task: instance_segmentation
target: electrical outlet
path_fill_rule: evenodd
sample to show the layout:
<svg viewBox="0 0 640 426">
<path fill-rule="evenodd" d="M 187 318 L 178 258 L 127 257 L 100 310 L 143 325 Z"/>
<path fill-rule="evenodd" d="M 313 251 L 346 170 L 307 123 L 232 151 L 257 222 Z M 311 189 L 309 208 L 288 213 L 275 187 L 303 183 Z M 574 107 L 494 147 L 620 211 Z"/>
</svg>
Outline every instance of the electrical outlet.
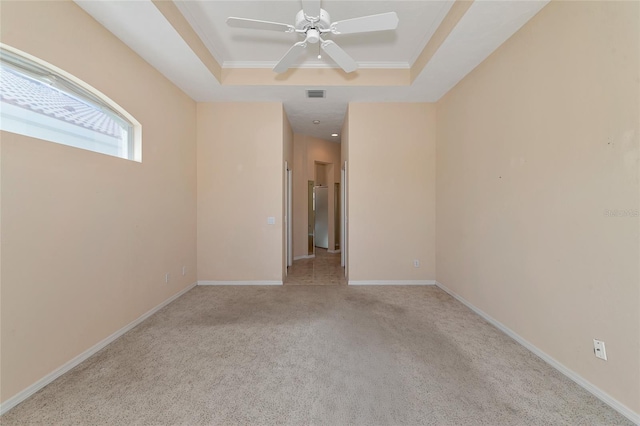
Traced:
<svg viewBox="0 0 640 426">
<path fill-rule="evenodd" d="M 605 343 L 602 341 L 594 339 L 593 341 L 594 347 L 594 353 L 596 357 L 602 359 L 606 361 L 607 359 L 606 351 L 605 347 Z"/>
<path fill-rule="evenodd" d="M 414 269 L 415 268 L 419 268 L 420 266 L 420 261 L 418 259 L 414 259 L 413 262 Z"/>
<path fill-rule="evenodd" d="M 170 275 L 171 274 L 167 273 L 165 275 L 165 283 L 168 283 L 169 281 Z"/>
<path fill-rule="evenodd" d="M 186 266 L 183 266 L 182 269 L 182 275 L 185 276 L 186 274 Z"/>
</svg>

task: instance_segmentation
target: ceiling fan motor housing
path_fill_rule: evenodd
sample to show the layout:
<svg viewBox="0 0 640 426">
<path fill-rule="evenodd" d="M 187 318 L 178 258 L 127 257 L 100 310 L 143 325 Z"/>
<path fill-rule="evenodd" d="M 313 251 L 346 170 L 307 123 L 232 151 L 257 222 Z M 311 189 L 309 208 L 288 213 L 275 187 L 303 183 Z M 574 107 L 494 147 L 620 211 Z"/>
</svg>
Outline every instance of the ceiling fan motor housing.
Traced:
<svg viewBox="0 0 640 426">
<path fill-rule="evenodd" d="M 309 19 L 306 17 L 303 10 L 300 10 L 297 14 L 295 20 L 295 28 L 298 30 L 307 30 L 311 28 L 320 29 L 329 29 L 331 24 L 330 16 L 328 12 L 323 9 L 320 9 L 320 17 L 309 17 Z"/>
</svg>

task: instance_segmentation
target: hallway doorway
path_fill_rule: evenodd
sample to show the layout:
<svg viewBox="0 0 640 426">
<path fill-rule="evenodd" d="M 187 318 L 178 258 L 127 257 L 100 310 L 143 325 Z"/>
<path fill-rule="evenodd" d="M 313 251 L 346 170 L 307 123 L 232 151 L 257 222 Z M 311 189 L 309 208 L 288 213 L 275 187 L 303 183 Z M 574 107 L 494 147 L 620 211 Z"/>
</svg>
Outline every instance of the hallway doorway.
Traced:
<svg viewBox="0 0 640 426">
<path fill-rule="evenodd" d="M 344 265 L 341 265 L 341 255 L 343 230 L 343 190 L 341 180 L 342 175 L 341 146 L 337 141 L 326 141 L 309 136 L 294 134 L 293 159 L 293 189 L 292 200 L 293 210 L 292 214 L 293 224 L 293 264 L 289 266 L 283 284 L 294 285 L 337 285 L 346 284 Z"/>
</svg>

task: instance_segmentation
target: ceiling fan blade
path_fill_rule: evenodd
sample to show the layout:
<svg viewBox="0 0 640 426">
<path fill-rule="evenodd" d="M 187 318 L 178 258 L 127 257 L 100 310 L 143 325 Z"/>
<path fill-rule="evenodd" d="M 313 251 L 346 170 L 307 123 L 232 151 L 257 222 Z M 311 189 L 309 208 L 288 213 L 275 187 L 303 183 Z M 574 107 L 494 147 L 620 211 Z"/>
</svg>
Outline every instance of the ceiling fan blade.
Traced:
<svg viewBox="0 0 640 426">
<path fill-rule="evenodd" d="M 321 47 L 345 72 L 349 73 L 355 71 L 358 67 L 355 61 L 341 48 L 333 41 L 329 40 L 330 41 L 322 41 Z"/>
<path fill-rule="evenodd" d="M 288 70 L 299 56 L 305 49 L 307 45 L 307 43 L 303 41 L 294 44 L 282 58 L 279 62 L 273 69 L 276 73 L 282 73 Z"/>
<path fill-rule="evenodd" d="M 295 28 L 291 25 L 280 23 L 250 19 L 245 18 L 229 17 L 226 21 L 227 25 L 231 27 L 250 29 L 266 30 L 284 32 L 294 32 Z"/>
<path fill-rule="evenodd" d="M 394 12 L 365 16 L 357 18 L 349 19 L 332 23 L 330 29 L 333 34 L 347 34 L 379 31 L 396 29 L 399 21 L 397 14 Z"/>
<path fill-rule="evenodd" d="M 314 18 L 319 18 L 320 14 L 321 4 L 321 0 L 302 0 L 302 5 L 304 13 L 307 17 Z"/>
</svg>

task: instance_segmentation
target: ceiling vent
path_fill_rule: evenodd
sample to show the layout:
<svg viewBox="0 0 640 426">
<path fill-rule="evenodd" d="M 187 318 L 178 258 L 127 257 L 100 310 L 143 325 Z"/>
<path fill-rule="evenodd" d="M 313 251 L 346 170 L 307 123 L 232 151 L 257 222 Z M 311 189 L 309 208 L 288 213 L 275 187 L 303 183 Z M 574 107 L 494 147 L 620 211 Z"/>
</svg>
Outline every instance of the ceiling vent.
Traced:
<svg viewBox="0 0 640 426">
<path fill-rule="evenodd" d="M 307 95 L 307 98 L 325 98 L 325 90 L 308 90 L 306 91 Z"/>
</svg>

